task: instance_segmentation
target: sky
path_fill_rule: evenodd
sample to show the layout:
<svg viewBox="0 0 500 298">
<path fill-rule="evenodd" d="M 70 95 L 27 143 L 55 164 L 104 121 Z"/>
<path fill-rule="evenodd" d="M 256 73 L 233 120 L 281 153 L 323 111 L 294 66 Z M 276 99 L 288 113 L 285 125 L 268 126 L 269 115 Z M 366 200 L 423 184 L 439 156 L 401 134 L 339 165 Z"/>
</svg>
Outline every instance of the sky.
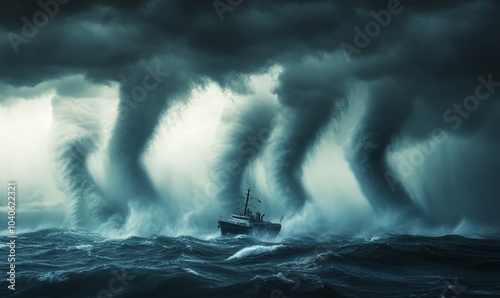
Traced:
<svg viewBox="0 0 500 298">
<path fill-rule="evenodd" d="M 0 11 L 0 124 L 0 180 L 18 183 L 18 215 L 21 227 L 29 230 L 50 227 L 80 228 L 113 233 L 162 233 L 171 235 L 214 233 L 215 220 L 240 208 L 238 197 L 251 185 L 268 217 L 276 221 L 284 214 L 284 233 L 361 233 L 369 229 L 402 229 L 406 231 L 485 231 L 498 228 L 500 217 L 499 183 L 500 171 L 499 142 L 500 42 L 494 34 L 500 26 L 500 4 L 496 1 L 307 1 L 220 0 L 212 1 L 97 1 L 44 0 L 38 1 L 11 1 Z"/>
</svg>

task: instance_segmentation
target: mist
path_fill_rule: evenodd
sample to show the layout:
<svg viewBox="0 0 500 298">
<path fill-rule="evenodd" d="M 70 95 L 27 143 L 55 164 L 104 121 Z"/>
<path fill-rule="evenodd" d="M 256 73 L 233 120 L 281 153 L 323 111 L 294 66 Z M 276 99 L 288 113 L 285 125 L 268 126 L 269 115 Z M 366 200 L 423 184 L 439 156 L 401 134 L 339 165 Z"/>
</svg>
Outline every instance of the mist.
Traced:
<svg viewBox="0 0 500 298">
<path fill-rule="evenodd" d="M 499 27 L 497 1 L 458 1 L 431 6 L 424 3 L 399 3 L 397 9 L 390 9 L 384 1 L 363 1 L 358 4 L 325 1 L 249 2 L 236 6 L 221 18 L 209 2 L 157 1 L 88 2 L 60 7 L 58 15 L 36 30 L 36 38 L 14 45 L 12 35 L 27 35 L 19 19 L 4 14 L 0 22 L 0 31 L 11 37 L 0 42 L 0 69 L 1 179 L 18 181 L 26 214 L 25 229 L 62 226 L 118 235 L 141 234 L 208 235 L 217 233 L 216 220 L 237 211 L 245 189 L 251 186 L 267 213 L 266 218 L 278 221 L 283 215 L 283 237 L 307 234 L 337 233 L 362 234 L 371 231 L 399 231 L 403 233 L 459 233 L 487 231 L 498 228 L 500 207 L 498 177 L 500 166 L 498 135 L 499 40 L 490 36 L 491 28 Z M 10 3 L 11 8 L 24 16 L 32 16 L 40 7 Z"/>
</svg>

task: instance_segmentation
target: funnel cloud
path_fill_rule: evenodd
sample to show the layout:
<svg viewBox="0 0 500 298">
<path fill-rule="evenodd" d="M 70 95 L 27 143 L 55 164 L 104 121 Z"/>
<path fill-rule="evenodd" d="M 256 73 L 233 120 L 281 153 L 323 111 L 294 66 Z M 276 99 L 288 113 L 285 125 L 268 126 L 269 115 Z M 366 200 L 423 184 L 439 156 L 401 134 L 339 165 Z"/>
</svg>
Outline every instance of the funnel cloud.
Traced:
<svg viewBox="0 0 500 298">
<path fill-rule="evenodd" d="M 203 189 L 206 177 L 225 171 L 229 178 L 217 183 L 216 195 L 206 204 L 207 218 L 220 206 L 225 213 L 232 212 L 250 171 L 261 184 L 256 187 L 269 197 L 269 204 L 280 214 L 305 218 L 307 205 L 331 200 L 324 208 L 336 209 L 338 200 L 322 190 L 310 188 L 305 181 L 323 181 L 325 173 L 339 171 L 342 167 L 335 165 L 312 170 L 319 151 L 336 133 L 329 125 L 344 121 L 342 115 L 350 115 L 352 121 L 342 134 L 350 136 L 342 148 L 350 169 L 343 176 L 355 177 L 362 199 L 381 217 L 394 216 L 399 222 L 414 219 L 420 222 L 453 226 L 463 221 L 498 226 L 500 215 L 499 185 L 495 183 L 500 163 L 499 146 L 500 40 L 493 35 L 500 26 L 500 3 L 492 0 L 439 2 L 399 1 L 244 1 L 225 10 L 206 1 L 157 0 L 141 1 L 86 1 L 82 3 L 48 0 L 42 4 L 10 1 L 0 13 L 0 35 L 28 38 L 28 42 L 17 43 L 11 38 L 0 39 L 0 107 L 4 108 L 53 94 L 51 137 L 55 175 L 62 193 L 73 203 L 73 218 L 77 225 L 91 229 L 106 224 L 119 228 L 128 225 L 135 208 L 153 208 L 193 199 L 172 189 Z M 208 90 L 212 86 L 235 94 L 234 110 L 219 113 L 209 121 L 218 122 L 219 131 L 215 135 L 203 134 L 215 151 L 206 174 L 193 165 L 191 182 L 160 181 L 159 163 L 186 158 L 183 154 L 163 158 L 150 152 L 159 134 L 166 140 L 162 145 L 175 149 L 179 144 L 169 143 L 169 129 L 180 129 L 166 126 L 165 118 L 176 116 L 174 106 L 194 107 L 191 99 L 195 91 Z M 114 110 L 116 118 L 103 119 L 78 95 L 90 92 L 77 84 L 67 86 L 67 77 L 82 76 L 89 85 L 115 87 L 118 93 Z M 255 94 L 251 79 L 265 74 L 272 69 L 280 69 L 267 99 Z M 97 152 L 104 152 L 103 184 L 90 174 L 88 159 Z M 437 129 L 447 137 L 430 150 L 421 152 Z M 195 119 L 215 109 L 214 98 L 206 98 Z M 183 215 L 171 212 L 164 215 L 174 221 L 183 221 Z M 411 164 L 412 173 L 402 173 L 402 160 Z M 113 121 L 111 129 L 106 134 L 101 121 Z M 35 16 L 48 16 L 43 26 Z M 334 188 L 341 181 L 332 181 L 328 187 Z M 353 103 L 360 103 L 363 109 L 354 108 Z"/>
</svg>

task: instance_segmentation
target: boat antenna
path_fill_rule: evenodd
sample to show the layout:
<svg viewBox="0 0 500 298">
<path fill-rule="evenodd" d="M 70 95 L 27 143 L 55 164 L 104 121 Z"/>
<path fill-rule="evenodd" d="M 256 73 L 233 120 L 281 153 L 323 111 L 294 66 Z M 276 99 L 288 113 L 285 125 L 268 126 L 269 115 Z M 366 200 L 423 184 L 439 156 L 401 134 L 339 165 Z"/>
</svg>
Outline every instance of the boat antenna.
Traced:
<svg viewBox="0 0 500 298">
<path fill-rule="evenodd" d="M 245 205 L 244 214 L 246 217 L 247 212 L 249 197 L 250 199 L 251 186 L 250 187 L 247 191 Z"/>
</svg>

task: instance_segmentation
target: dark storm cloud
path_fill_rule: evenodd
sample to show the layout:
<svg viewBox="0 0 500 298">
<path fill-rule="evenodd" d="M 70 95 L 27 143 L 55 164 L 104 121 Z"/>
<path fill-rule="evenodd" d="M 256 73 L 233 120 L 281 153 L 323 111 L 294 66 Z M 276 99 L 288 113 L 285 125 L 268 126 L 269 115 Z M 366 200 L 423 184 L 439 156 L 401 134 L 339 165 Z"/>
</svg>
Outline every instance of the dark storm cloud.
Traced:
<svg viewBox="0 0 500 298">
<path fill-rule="evenodd" d="M 500 78 L 500 41 L 494 34 L 500 27 L 500 4 L 495 1 L 443 1 L 439 2 L 401 1 L 244 1 L 225 13 L 223 23 L 210 1 L 173 1 L 73 1 L 59 5 L 59 12 L 48 20 L 27 43 L 20 44 L 17 55 L 8 37 L 0 41 L 0 81 L 16 86 L 30 86 L 71 74 L 83 74 L 91 81 L 121 83 L 121 107 L 125 107 L 127 97 L 135 86 L 141 83 L 145 67 L 159 65 L 170 74 L 165 83 L 134 108 L 116 124 L 111 146 L 113 153 L 132 165 L 126 169 L 139 171 L 137 160 L 147 146 L 159 119 L 172 100 L 183 100 L 193 86 L 215 81 L 223 87 L 245 92 L 247 75 L 264 72 L 270 66 L 278 64 L 284 68 L 277 92 L 281 104 L 296 115 L 295 120 L 285 127 L 275 127 L 282 132 L 274 147 L 285 152 L 277 156 L 273 170 L 278 187 L 290 187 L 303 198 L 299 174 L 306 155 L 313 146 L 325 124 L 342 109 L 336 109 L 336 102 L 346 97 L 346 82 L 366 82 L 370 101 L 352 139 L 350 162 L 365 194 L 373 205 L 383 209 L 405 206 L 411 210 L 417 210 L 405 189 L 393 194 L 384 183 L 384 174 L 389 168 L 386 161 L 388 151 L 395 150 L 397 139 L 425 140 L 437 126 L 450 133 L 464 137 L 479 135 L 486 139 L 498 136 L 497 129 L 487 129 L 498 101 L 498 92 L 491 91 L 478 76 L 491 81 L 488 87 L 495 89 Z M 11 1 L 3 6 L 0 16 L 0 33 L 6 37 L 9 32 L 23 35 L 23 15 L 29 20 L 41 9 L 36 1 Z M 453 129 L 457 115 L 463 115 L 466 96 L 475 96 L 478 83 L 491 93 L 490 99 L 478 101 L 480 106 L 463 119 L 459 129 Z M 348 55 L 351 59 L 340 62 L 330 61 L 326 57 L 344 57 L 347 53 L 338 46 L 345 42 L 360 50 Z M 294 143 L 298 146 L 290 153 L 277 143 Z M 140 184 L 149 185 L 145 173 L 136 177 Z M 366 32 L 368 24 L 379 31 L 375 34 Z M 386 24 L 382 25 L 373 15 L 385 17 Z M 397 7 L 398 13 L 386 14 L 389 7 Z M 499 157 L 486 150 L 491 160 L 497 162 Z M 488 206 L 497 207 L 500 203 L 488 201 Z M 451 108 L 447 118 L 442 116 Z M 290 171 L 284 168 L 288 163 Z"/>
<path fill-rule="evenodd" d="M 0 75 L 4 80 L 13 84 L 35 84 L 41 81 L 71 73 L 83 73 L 100 80 L 117 80 L 122 68 L 170 51 L 190 62 L 191 71 L 211 78 L 224 85 L 230 85 L 234 79 L 239 79 L 242 75 L 261 71 L 272 64 L 292 61 L 303 56 L 336 50 L 341 35 L 345 40 L 351 35 L 350 28 L 343 22 L 356 16 L 354 9 L 341 3 L 319 1 L 303 2 L 281 2 L 253 1 L 240 5 L 221 23 L 211 3 L 206 1 L 149 1 L 132 8 L 109 2 L 105 5 L 95 3 L 73 8 L 73 1 L 61 6 L 59 14 L 50 19 L 27 44 L 21 44 L 17 56 L 7 38 L 3 39 L 0 48 L 3 54 L 0 61 L 5 67 L 0 70 Z M 4 34 L 11 32 L 21 34 L 24 23 L 20 20 L 25 15 L 29 20 L 40 8 L 33 4 L 30 10 L 11 9 L 19 14 L 4 21 Z"/>
<path fill-rule="evenodd" d="M 355 4 L 329 1 L 250 1 L 241 4 L 221 23 L 212 5 L 206 1 L 129 1 L 79 2 L 60 5 L 60 12 L 49 21 L 28 44 L 21 45 L 19 54 L 15 55 L 6 37 L 2 42 L 2 77 L 6 82 L 17 77 L 20 83 L 34 84 L 47 78 L 60 76 L 68 72 L 78 72 L 89 73 L 104 79 L 117 79 L 121 68 L 169 51 L 191 62 L 192 71 L 200 75 L 206 75 L 221 82 L 242 74 L 254 72 L 275 63 L 286 63 L 300 57 L 338 50 L 340 42 L 353 42 L 355 25 L 361 27 L 373 19 L 368 11 L 384 9 L 388 1 L 368 1 Z M 432 5 L 402 1 L 403 10 L 401 14 L 392 16 L 392 21 L 370 44 L 360 57 L 383 54 L 379 62 L 388 66 L 374 69 L 375 63 L 368 61 L 366 66 L 359 70 L 361 79 L 370 79 L 389 73 L 438 67 L 432 61 L 438 54 L 455 49 L 455 45 L 465 46 L 468 54 L 476 56 L 478 62 L 460 61 L 478 69 L 481 61 L 491 65 L 484 56 L 476 55 L 478 51 L 494 51 L 494 47 L 488 46 L 498 43 L 486 30 L 496 25 L 494 18 L 485 17 L 480 20 L 477 13 L 481 12 L 493 16 L 496 5 L 486 1 L 470 3 L 458 2 Z M 22 33 L 22 16 L 29 18 L 42 9 L 32 0 L 28 6 L 15 2 L 9 3 L 3 12 L 8 15 L 0 21 L 5 32 Z M 449 64 L 459 62 L 457 56 L 444 63 L 441 72 L 432 72 L 436 75 L 443 75 L 454 70 Z M 474 41 L 464 42 L 462 35 L 474 33 Z M 463 31 L 454 29 L 454 21 L 460 20 Z M 449 44 L 450 48 L 439 46 L 439 42 Z M 479 46 L 475 41 L 481 41 L 485 46 Z M 445 34 L 446 40 L 438 39 Z"/>
</svg>

